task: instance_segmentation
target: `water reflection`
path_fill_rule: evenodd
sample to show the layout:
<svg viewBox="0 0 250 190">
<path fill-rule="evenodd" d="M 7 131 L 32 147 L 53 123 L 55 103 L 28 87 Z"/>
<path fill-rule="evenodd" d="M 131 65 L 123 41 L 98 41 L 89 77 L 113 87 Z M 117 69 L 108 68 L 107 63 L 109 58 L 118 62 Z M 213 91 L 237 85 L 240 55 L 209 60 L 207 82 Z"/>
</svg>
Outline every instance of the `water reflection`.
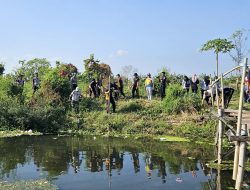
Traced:
<svg viewBox="0 0 250 190">
<path fill-rule="evenodd" d="M 8 138 L 0 139 L 0 178 L 3 180 L 30 179 L 35 179 L 45 177 L 52 177 L 57 185 L 62 189 L 81 189 L 84 187 L 87 189 L 104 189 L 108 188 L 119 189 L 155 189 L 161 189 L 163 185 L 167 185 L 169 189 L 223 189 L 221 185 L 230 183 L 230 180 L 223 180 L 216 178 L 217 172 L 208 169 L 205 164 L 205 160 L 213 158 L 213 147 L 209 146 L 207 147 L 194 144 L 157 142 L 146 139 L 138 141 L 129 139 L 123 140 L 115 138 L 111 139 L 106 138 L 80 137 L 65 137 L 44 136 L 40 137 L 28 137 Z M 105 181 L 109 181 L 109 185 L 105 186 Z M 226 175 L 219 172 L 220 175 Z M 217 186 L 215 185 L 217 180 Z"/>
</svg>

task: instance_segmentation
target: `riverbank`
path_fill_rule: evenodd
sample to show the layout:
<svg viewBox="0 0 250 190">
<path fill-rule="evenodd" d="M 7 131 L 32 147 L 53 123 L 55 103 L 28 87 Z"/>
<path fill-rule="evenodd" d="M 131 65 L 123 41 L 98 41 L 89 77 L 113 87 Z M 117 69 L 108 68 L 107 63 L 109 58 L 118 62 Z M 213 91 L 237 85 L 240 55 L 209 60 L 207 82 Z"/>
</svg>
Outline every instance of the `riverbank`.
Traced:
<svg viewBox="0 0 250 190">
<path fill-rule="evenodd" d="M 164 111 L 164 103 L 157 99 L 150 101 L 144 99 L 128 100 L 121 99 L 117 103 L 117 108 L 116 113 L 108 114 L 106 112 L 103 105 L 103 109 L 81 112 L 79 114 L 69 113 L 68 115 L 68 119 L 72 125 L 67 128 L 63 128 L 60 132 L 66 132 L 75 133 L 81 135 L 99 135 L 122 136 L 124 137 L 133 135 L 138 136 L 157 136 L 165 141 L 164 136 L 179 137 L 184 138 L 188 141 L 192 141 L 200 139 L 207 141 L 213 139 L 214 137 L 216 126 L 216 121 L 210 119 L 205 110 L 198 112 L 195 111 L 191 112 L 184 112 L 177 114 L 170 114 Z"/>
<path fill-rule="evenodd" d="M 164 103 L 158 99 L 150 101 L 143 99 L 120 99 L 117 103 L 116 113 L 108 114 L 105 111 L 105 103 L 102 99 L 96 100 L 90 99 L 86 99 L 80 103 L 80 113 L 76 114 L 73 112 L 66 112 L 64 124 L 59 127 L 57 131 L 53 131 L 53 134 L 85 135 L 116 136 L 125 138 L 131 136 L 134 138 L 139 138 L 149 136 L 152 138 L 164 141 L 203 141 L 208 142 L 213 140 L 216 128 L 216 121 L 210 119 L 206 108 L 199 112 L 195 111 L 184 112 L 177 114 L 170 114 L 164 111 Z M 34 132 L 38 130 L 30 128 L 23 130 L 4 130 L 0 133 L 0 137 L 27 135 L 37 135 L 42 134 L 43 128 L 39 128 L 41 132 Z M 61 121 L 56 121 L 57 117 L 54 117 L 54 122 L 58 123 Z M 50 126 L 45 126 L 48 128 L 53 128 Z M 52 119 L 50 123 L 53 123 Z M 58 117 L 59 119 L 63 116 Z"/>
<path fill-rule="evenodd" d="M 5 131 L 0 131 L 0 138 L 9 137 L 25 136 L 31 136 L 38 135 L 42 135 L 42 133 L 33 131 L 31 130 L 26 131 L 18 130 L 3 130 Z"/>
</svg>

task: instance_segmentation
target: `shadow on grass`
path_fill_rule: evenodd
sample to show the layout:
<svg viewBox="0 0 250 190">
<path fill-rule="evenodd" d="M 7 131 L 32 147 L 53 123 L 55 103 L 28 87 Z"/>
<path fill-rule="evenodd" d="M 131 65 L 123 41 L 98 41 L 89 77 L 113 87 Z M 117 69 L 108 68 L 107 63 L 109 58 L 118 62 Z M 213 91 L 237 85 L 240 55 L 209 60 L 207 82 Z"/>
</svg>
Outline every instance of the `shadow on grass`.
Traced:
<svg viewBox="0 0 250 190">
<path fill-rule="evenodd" d="M 126 104 L 128 105 L 125 105 L 118 111 L 122 113 L 136 112 L 142 110 L 143 107 L 139 104 L 138 104 L 135 102 L 130 102 L 128 103 Z"/>
</svg>

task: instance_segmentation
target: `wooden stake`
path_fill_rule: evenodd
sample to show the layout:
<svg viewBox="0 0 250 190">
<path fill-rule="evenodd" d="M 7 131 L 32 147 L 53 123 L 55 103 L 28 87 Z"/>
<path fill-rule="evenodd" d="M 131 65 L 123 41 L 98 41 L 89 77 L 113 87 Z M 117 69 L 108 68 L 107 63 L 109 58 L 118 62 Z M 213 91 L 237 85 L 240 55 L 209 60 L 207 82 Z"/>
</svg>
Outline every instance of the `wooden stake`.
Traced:
<svg viewBox="0 0 250 190">
<path fill-rule="evenodd" d="M 213 86 L 211 85 L 211 96 L 212 107 L 212 109 L 214 105 L 213 96 Z M 211 83 L 212 85 L 212 78 L 210 73 L 210 85 Z"/>
<path fill-rule="evenodd" d="M 244 168 L 245 164 L 244 166 L 245 158 L 246 146 L 246 142 L 240 142 L 239 158 L 238 171 L 235 185 L 235 189 L 239 190 L 241 189 L 244 173 Z M 246 136 L 247 134 L 247 125 L 242 125 L 242 132 L 245 131 Z"/>
<path fill-rule="evenodd" d="M 239 102 L 239 108 L 238 115 L 236 136 L 240 136 L 241 128 L 242 114 L 243 104 L 244 90 L 244 86 L 246 71 L 248 59 L 246 58 L 245 57 L 242 72 L 241 88 Z M 236 180 L 237 175 L 238 171 L 239 152 L 239 142 L 236 142 L 235 145 L 234 165 L 233 170 L 233 175 L 232 179 Z"/>
<path fill-rule="evenodd" d="M 218 92 L 218 88 L 217 84 L 215 84 L 216 88 L 216 99 L 217 109 L 219 109 L 219 99 Z"/>
<path fill-rule="evenodd" d="M 219 137 L 218 140 L 218 164 L 221 164 L 222 160 L 222 150 L 223 134 L 223 123 L 220 119 L 219 121 L 218 128 Z M 219 117 L 223 117 L 223 109 L 218 109 L 218 115 Z"/>
<path fill-rule="evenodd" d="M 222 108 L 223 110 L 225 108 L 224 97 L 224 89 L 223 78 L 223 74 L 221 74 L 221 98 L 222 104 L 221 102 Z"/>
</svg>

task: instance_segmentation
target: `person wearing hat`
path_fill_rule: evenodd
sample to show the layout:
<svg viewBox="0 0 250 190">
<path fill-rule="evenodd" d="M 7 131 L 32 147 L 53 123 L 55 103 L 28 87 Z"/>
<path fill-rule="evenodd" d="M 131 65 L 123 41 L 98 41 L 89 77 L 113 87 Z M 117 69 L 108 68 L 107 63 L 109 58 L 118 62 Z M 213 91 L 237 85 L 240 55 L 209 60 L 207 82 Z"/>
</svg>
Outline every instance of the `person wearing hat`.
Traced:
<svg viewBox="0 0 250 190">
<path fill-rule="evenodd" d="M 35 76 L 33 78 L 32 82 L 33 94 L 38 90 L 40 85 L 40 81 L 38 77 L 38 72 L 35 72 Z"/>
<path fill-rule="evenodd" d="M 162 72 L 162 76 L 160 78 L 160 96 L 162 101 L 165 96 L 166 92 L 166 80 L 167 80 L 165 72 Z"/>
<path fill-rule="evenodd" d="M 152 100 L 152 92 L 154 85 L 153 86 L 153 81 L 151 77 L 151 76 L 150 72 L 147 76 L 147 77 L 145 81 L 145 86 L 148 98 L 148 100 Z"/>
<path fill-rule="evenodd" d="M 75 90 L 72 91 L 70 95 L 71 102 L 72 108 L 77 114 L 79 111 L 79 101 L 82 96 L 80 91 L 78 86 L 77 88 L 76 86 Z"/>
<path fill-rule="evenodd" d="M 124 96 L 125 99 L 125 95 L 123 91 L 124 85 L 123 84 L 123 80 L 121 76 L 119 75 L 121 74 L 117 74 L 117 83 L 120 94 Z"/>
<path fill-rule="evenodd" d="M 132 98 L 135 98 L 135 93 L 136 95 L 139 99 L 139 80 L 140 80 L 137 73 L 134 73 L 133 81 L 132 88 Z"/>
</svg>

